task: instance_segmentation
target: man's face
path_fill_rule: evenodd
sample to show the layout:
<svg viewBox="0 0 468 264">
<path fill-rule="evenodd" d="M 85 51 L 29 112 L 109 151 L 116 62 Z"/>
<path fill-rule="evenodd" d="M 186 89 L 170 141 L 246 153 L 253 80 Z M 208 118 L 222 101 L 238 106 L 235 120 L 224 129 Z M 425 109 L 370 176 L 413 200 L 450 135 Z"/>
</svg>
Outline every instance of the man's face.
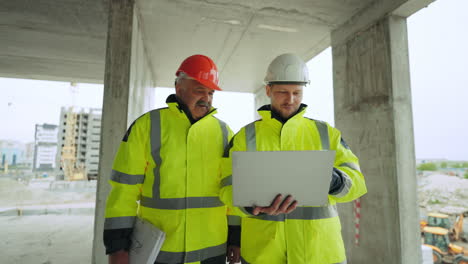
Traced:
<svg viewBox="0 0 468 264">
<path fill-rule="evenodd" d="M 271 100 L 271 106 L 282 118 L 287 119 L 294 115 L 298 110 L 301 104 L 303 96 L 303 85 L 297 84 L 275 84 L 271 85 L 266 85 L 266 91 L 267 95 Z"/>
<path fill-rule="evenodd" d="M 176 94 L 188 108 L 193 118 L 197 120 L 201 118 L 206 115 L 210 111 L 212 103 L 214 91 L 204 86 L 195 80 L 191 79 L 184 79 L 176 84 Z"/>
</svg>

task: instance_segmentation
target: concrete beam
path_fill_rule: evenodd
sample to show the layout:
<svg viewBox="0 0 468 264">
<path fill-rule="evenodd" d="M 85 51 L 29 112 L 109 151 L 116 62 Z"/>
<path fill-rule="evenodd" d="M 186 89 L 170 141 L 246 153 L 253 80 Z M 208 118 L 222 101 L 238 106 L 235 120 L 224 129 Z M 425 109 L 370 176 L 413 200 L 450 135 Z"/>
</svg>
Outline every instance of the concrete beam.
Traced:
<svg viewBox="0 0 468 264">
<path fill-rule="evenodd" d="M 407 17 L 428 5 L 435 0 L 377 0 L 372 2 L 365 8 L 360 11 L 339 27 L 332 31 L 331 38 L 333 45 L 337 45 L 345 42 L 352 38 L 361 31 L 364 31 L 371 27 L 379 20 L 387 15 L 392 14 L 404 17 Z"/>
<path fill-rule="evenodd" d="M 392 12 L 393 15 L 402 17 L 406 18 L 410 16 L 418 11 L 423 8 L 427 7 L 432 3 L 436 1 L 434 0 L 410 0 L 403 4 Z"/>
<path fill-rule="evenodd" d="M 102 83 L 103 81 L 104 64 L 100 62 L 93 63 L 91 62 L 71 60 L 22 56 L 0 55 L 0 76 L 4 77 L 28 79 L 45 80 L 68 82 L 95 83 Z"/>
<path fill-rule="evenodd" d="M 398 16 L 389 16 L 381 19 L 366 29 L 344 39 L 340 38 L 332 45 L 333 53 L 335 124 L 342 132 L 343 136 L 360 159 L 361 167 L 366 178 L 368 193 L 361 200 L 360 239 L 358 245 L 354 243 L 354 216 L 352 203 L 339 205 L 344 237 L 349 263 L 369 263 L 408 264 L 421 263 L 421 257 L 415 164 L 414 143 L 409 72 L 406 19 Z"/>
<path fill-rule="evenodd" d="M 108 182 L 114 157 L 123 135 L 127 128 L 128 107 L 130 98 L 129 88 L 132 45 L 133 12 L 134 4 L 134 0 L 111 0 L 109 3 L 109 17 L 105 71 L 103 112 L 101 130 L 100 161 L 96 200 L 95 220 L 92 263 L 107 263 L 107 259 L 102 239 L 103 234 L 104 216 L 104 210 L 107 196 L 110 189 Z"/>
</svg>

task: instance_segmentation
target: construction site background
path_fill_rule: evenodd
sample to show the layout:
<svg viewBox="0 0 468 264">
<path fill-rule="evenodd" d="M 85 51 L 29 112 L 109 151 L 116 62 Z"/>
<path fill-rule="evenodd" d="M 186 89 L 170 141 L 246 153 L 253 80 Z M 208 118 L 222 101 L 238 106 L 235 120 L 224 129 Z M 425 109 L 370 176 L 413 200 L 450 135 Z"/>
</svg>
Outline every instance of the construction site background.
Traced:
<svg viewBox="0 0 468 264">
<path fill-rule="evenodd" d="M 0 242 L 1 254 L 6 263 L 89 263 L 91 259 L 95 201 L 96 181 L 71 181 L 57 180 L 54 173 L 44 175 L 21 169 L 11 169 L 8 173 L 0 172 L 0 225 L 7 231 L 6 238 Z M 468 177 L 464 176 L 468 173 L 468 168 L 440 168 L 442 162 L 429 162 L 424 163 L 435 163 L 436 170 L 418 170 L 415 175 L 418 180 L 418 188 L 420 215 L 420 220 L 427 219 L 427 215 L 433 211 L 450 215 L 450 221 L 454 221 L 456 215 L 461 212 L 468 211 Z M 468 237 L 468 221 L 464 221 L 463 236 Z M 455 162 L 456 165 L 464 162 Z"/>
</svg>

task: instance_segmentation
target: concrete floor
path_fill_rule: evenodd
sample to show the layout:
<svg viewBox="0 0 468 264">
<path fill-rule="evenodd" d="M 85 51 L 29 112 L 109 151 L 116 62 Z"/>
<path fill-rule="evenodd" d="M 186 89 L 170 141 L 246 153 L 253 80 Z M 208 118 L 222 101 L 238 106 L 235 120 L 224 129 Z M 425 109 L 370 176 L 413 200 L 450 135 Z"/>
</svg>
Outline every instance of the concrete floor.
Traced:
<svg viewBox="0 0 468 264">
<path fill-rule="evenodd" d="M 91 263 L 94 220 L 94 215 L 35 215 L 31 216 L 4 216 L 0 217 L 0 226 L 2 226 L 2 238 L 0 241 L 0 249 L 1 263 L 16 264 L 87 264 Z"/>
</svg>

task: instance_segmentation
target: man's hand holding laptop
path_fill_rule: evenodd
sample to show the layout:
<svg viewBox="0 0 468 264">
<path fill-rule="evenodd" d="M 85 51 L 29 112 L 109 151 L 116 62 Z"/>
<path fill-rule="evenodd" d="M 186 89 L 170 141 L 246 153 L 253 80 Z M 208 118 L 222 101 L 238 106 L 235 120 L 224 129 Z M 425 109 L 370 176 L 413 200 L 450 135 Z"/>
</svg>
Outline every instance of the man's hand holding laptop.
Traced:
<svg viewBox="0 0 468 264">
<path fill-rule="evenodd" d="M 269 215 L 273 215 L 286 214 L 291 212 L 295 210 L 297 206 L 297 201 L 293 199 L 294 198 L 290 195 L 286 196 L 286 197 L 283 201 L 283 196 L 282 194 L 278 194 L 275 198 L 270 206 L 266 207 L 255 206 L 253 209 L 252 213 L 255 215 L 259 215 L 260 213 L 264 213 Z"/>
</svg>

